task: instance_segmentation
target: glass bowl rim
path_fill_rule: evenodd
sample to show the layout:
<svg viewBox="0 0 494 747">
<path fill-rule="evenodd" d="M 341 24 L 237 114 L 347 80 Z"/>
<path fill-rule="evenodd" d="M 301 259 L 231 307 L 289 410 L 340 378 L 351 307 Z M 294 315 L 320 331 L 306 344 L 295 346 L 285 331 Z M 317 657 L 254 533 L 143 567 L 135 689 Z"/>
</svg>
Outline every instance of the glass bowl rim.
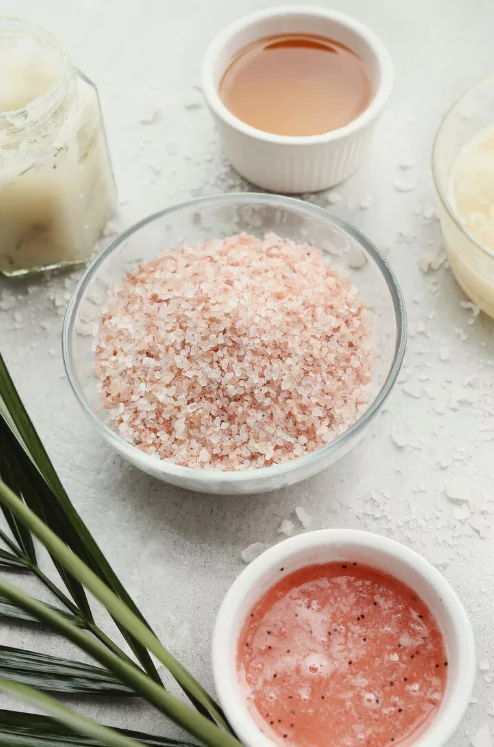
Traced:
<svg viewBox="0 0 494 747">
<path fill-rule="evenodd" d="M 69 302 L 63 323 L 62 340 L 62 355 L 67 378 L 75 396 L 86 415 L 95 426 L 97 431 L 120 453 L 127 454 L 130 461 L 135 464 L 135 456 L 143 464 L 149 465 L 150 473 L 160 472 L 174 477 L 197 482 L 239 483 L 243 481 L 273 478 L 314 463 L 344 445 L 370 423 L 385 402 L 396 380 L 404 358 L 407 339 L 407 327 L 406 310 L 402 291 L 390 266 L 374 244 L 354 226 L 321 207 L 293 198 L 273 194 L 244 192 L 201 197 L 160 210 L 135 223 L 115 237 L 89 265 L 76 287 Z M 71 361 L 71 339 L 77 310 L 83 293 L 105 259 L 129 237 L 151 223 L 165 216 L 193 206 L 234 203 L 247 205 L 255 202 L 275 207 L 298 210 L 337 225 L 358 242 L 369 253 L 383 276 L 391 296 L 395 314 L 397 334 L 392 365 L 380 390 L 367 409 L 350 428 L 328 444 L 309 453 L 281 463 L 259 468 L 228 471 L 211 468 L 198 468 L 186 467 L 148 455 L 110 429 L 87 402 L 83 392 L 79 386 Z"/>
<path fill-rule="evenodd" d="M 458 216 L 441 185 L 438 173 L 439 168 L 437 164 L 439 159 L 438 151 L 439 147 L 439 142 L 443 133 L 444 128 L 447 124 L 450 118 L 461 105 L 465 98 L 477 89 L 485 85 L 490 84 L 494 86 L 494 73 L 473 85 L 461 94 L 450 107 L 444 116 L 436 132 L 433 143 L 431 155 L 431 169 L 434 186 L 441 205 L 463 235 L 474 245 L 492 259 L 494 259 L 494 251 L 488 248 L 477 239 L 461 221 Z M 458 156 L 461 149 L 457 153 Z"/>
</svg>

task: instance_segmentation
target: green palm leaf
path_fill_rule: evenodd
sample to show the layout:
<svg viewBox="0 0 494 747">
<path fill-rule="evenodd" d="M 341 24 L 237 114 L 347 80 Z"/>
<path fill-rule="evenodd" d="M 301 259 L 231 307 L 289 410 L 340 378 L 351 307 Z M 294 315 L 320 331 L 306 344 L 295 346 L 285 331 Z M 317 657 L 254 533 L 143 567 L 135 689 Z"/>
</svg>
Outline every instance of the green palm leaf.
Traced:
<svg viewBox="0 0 494 747">
<path fill-rule="evenodd" d="M 18 556 L 3 550 L 0 550 L 0 570 L 4 570 L 17 571 L 25 572 L 30 570 L 27 564 Z"/>
<path fill-rule="evenodd" d="M 36 555 L 33 542 L 30 533 L 26 528 L 19 524 L 13 515 L 6 509 L 2 507 L 3 512 L 13 536 L 24 556 L 34 563 L 36 563 Z M 0 477 L 16 494 L 20 495 L 21 491 L 19 486 L 12 466 L 8 460 L 5 452 L 6 448 L 3 438 L 0 433 Z M 0 412 L 3 416 L 3 401 L 0 393 Z M 2 532 L 2 537 L 5 542 L 5 536 Z M 3 421 L 0 422 L 3 427 Z"/>
<path fill-rule="evenodd" d="M 0 689 L 9 695 L 41 710 L 46 714 L 56 719 L 73 731 L 91 739 L 99 740 L 106 747 L 142 747 L 142 743 L 117 732 L 107 727 L 102 726 L 62 705 L 55 699 L 28 686 L 19 684 L 0 677 Z"/>
<path fill-rule="evenodd" d="M 26 411 L 0 353 L 0 412 L 19 446 L 27 457 L 21 461 L 22 471 L 29 471 L 31 475 L 31 483 L 35 485 L 43 496 L 45 511 L 44 517 L 48 523 L 59 535 L 87 564 L 132 610 L 147 625 L 141 613 L 121 583 L 82 520 L 74 508 Z M 156 681 L 160 681 L 157 671 L 147 650 L 138 643 L 125 629 L 120 629 L 139 661 L 145 669 Z M 37 468 L 33 475 L 32 465 Z M 51 524 L 52 516 L 56 525 Z M 32 505 L 33 511 L 37 509 Z M 45 490 L 46 485 L 50 490 Z"/>
<path fill-rule="evenodd" d="M 0 551 L 9 569 L 22 566 L 33 572 L 67 609 L 64 613 L 31 597 L 5 581 L 0 580 L 0 618 L 39 622 L 50 625 L 92 655 L 129 688 L 141 695 L 209 747 L 239 747 L 219 706 L 176 659 L 162 646 L 116 576 L 71 503 L 27 414 L 0 355 L 0 501 L 15 542 L 0 529 L 0 538 L 11 552 Z M 94 623 L 84 587 L 100 601 L 116 622 L 147 675 Z M 36 704 L 66 725 L 67 710 L 38 691 L 13 680 L 11 675 L 0 680 L 0 688 Z M 87 721 L 69 711 L 72 728 L 92 739 L 98 733 L 101 744 L 117 747 L 130 747 L 129 741 L 121 742 L 123 736 Z M 43 542 L 74 600 L 75 605 L 37 566 L 32 534 Z M 164 664 L 199 711 L 193 711 L 164 689 L 151 658 L 150 651 Z M 97 640 L 83 632 L 77 626 L 93 633 Z M 227 733 L 218 728 L 213 721 L 224 727 Z"/>
<path fill-rule="evenodd" d="M 58 561 L 105 606 L 115 620 L 126 630 L 132 632 L 132 636 L 144 647 L 155 655 L 181 685 L 185 692 L 189 694 L 223 726 L 229 728 L 222 711 L 204 689 L 161 643 L 144 621 L 138 616 L 109 588 L 101 580 L 58 536 L 6 486 L 0 480 L 0 502 L 8 508 L 45 546 Z"/>
<path fill-rule="evenodd" d="M 124 684 L 116 677 L 106 670 L 92 665 L 31 651 L 27 651 L 5 646 L 0 646 L 0 676 L 18 683 L 29 685 L 45 692 L 65 694 L 93 694 L 105 696 L 136 696 L 135 692 Z"/>
<path fill-rule="evenodd" d="M 4 620 L 8 622 L 20 622 L 40 624 L 39 620 L 10 602 L 10 601 L 4 598 L 0 594 L 0 620 Z M 49 608 L 55 611 L 61 616 L 68 620 L 74 625 L 78 627 L 85 627 L 83 622 L 77 617 L 71 614 L 61 610 L 59 610 L 50 605 L 45 605 Z"/>
<path fill-rule="evenodd" d="M 10 711 L 0 710 L 0 744 L 4 747 L 103 747 L 102 743 L 90 738 L 77 735 L 71 730 L 49 717 Z M 118 729 L 118 733 L 140 742 L 148 747 L 197 747 L 191 743 L 157 736 L 153 736 L 135 731 Z"/>
<path fill-rule="evenodd" d="M 22 590 L 0 577 L 0 594 L 8 598 L 31 615 L 38 618 L 70 640 L 112 672 L 125 683 L 176 723 L 210 747 L 239 747 L 238 741 L 229 734 L 222 731 L 208 719 L 173 696 L 141 670 L 124 660 L 98 641 L 74 626 L 64 617 L 38 600 L 32 598 Z M 30 512 L 15 495 L 11 506 L 17 501 L 23 512 Z M 0 482 L 0 497 L 8 490 Z M 40 521 L 33 513 L 33 523 Z M 60 543 L 68 553 L 72 552 Z M 52 532 L 46 527 L 46 532 Z M 138 636 L 138 630 L 133 632 Z"/>
<path fill-rule="evenodd" d="M 52 506 L 52 497 L 50 489 L 26 454 L 14 433 L 9 427 L 6 422 L 0 419 L 0 474 L 10 472 L 17 487 L 16 494 L 20 495 L 31 509 L 46 522 L 50 524 L 62 539 L 68 540 L 63 518 L 60 514 L 58 505 Z M 83 587 L 70 574 L 53 559 L 59 573 L 82 614 L 89 622 L 93 622 L 92 614 Z M 10 521 L 7 513 L 7 519 L 15 537 L 19 542 L 20 528 L 16 525 L 16 532 L 12 523 L 17 521 L 14 516 Z M 24 536 L 20 547 L 26 551 Z M 30 553 L 26 553 L 32 559 Z"/>
</svg>

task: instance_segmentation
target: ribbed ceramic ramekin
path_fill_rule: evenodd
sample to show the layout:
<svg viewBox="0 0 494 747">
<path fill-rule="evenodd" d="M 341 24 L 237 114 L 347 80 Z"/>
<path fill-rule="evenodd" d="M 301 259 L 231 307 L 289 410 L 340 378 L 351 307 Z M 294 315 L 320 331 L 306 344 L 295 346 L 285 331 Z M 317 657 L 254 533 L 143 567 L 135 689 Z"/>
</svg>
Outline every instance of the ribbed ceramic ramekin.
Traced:
<svg viewBox="0 0 494 747">
<path fill-rule="evenodd" d="M 213 40 L 204 58 L 202 68 L 202 86 L 207 103 L 215 119 L 227 154 L 234 168 L 253 184 L 274 192 L 295 193 L 318 191 L 328 188 L 346 179 L 359 168 L 368 148 L 376 121 L 390 97 L 393 80 L 393 69 L 390 55 L 376 34 L 363 24 L 341 13 L 317 7 L 274 7 L 245 17 L 227 27 Z M 370 75 L 374 94 L 371 103 L 362 114 L 346 126 L 320 135 L 297 137 L 281 136 L 261 131 L 243 122 L 232 114 L 223 103 L 218 92 L 219 83 L 232 58 L 245 46 L 255 41 L 279 33 L 309 33 L 326 36 L 347 46 L 361 57 Z"/>
</svg>

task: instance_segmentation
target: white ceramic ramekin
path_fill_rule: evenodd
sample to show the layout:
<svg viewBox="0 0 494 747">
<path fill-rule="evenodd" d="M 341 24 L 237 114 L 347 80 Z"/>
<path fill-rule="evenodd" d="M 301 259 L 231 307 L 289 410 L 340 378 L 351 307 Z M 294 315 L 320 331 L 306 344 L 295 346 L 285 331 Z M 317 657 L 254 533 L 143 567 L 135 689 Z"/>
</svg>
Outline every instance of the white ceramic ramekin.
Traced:
<svg viewBox="0 0 494 747">
<path fill-rule="evenodd" d="M 306 533 L 287 540 L 273 547 L 251 563 L 238 577 L 228 592 L 218 613 L 213 634 L 212 657 L 214 680 L 220 703 L 235 732 L 246 747 L 273 747 L 273 742 L 262 734 L 249 714 L 237 677 L 236 662 L 238 639 L 243 624 L 252 607 L 269 588 L 283 576 L 307 565 L 337 561 L 348 561 L 364 563 L 394 576 L 416 591 L 435 616 L 444 636 L 447 650 L 449 677 L 445 695 L 437 716 L 428 729 L 414 742 L 414 747 L 444 747 L 464 716 L 472 691 L 476 669 L 475 643 L 472 628 L 461 602 L 448 582 L 428 561 L 410 549 L 380 535 L 356 530 L 331 529 Z"/>
<path fill-rule="evenodd" d="M 301 6 L 287 7 L 282 6 L 255 13 L 242 18 L 227 27 L 213 40 L 204 57 L 202 68 L 202 85 L 206 101 L 216 121 L 227 154 L 234 168 L 250 182 L 273 192 L 290 193 L 312 192 L 328 188 L 346 179 L 358 169 L 368 148 L 375 123 L 390 96 L 393 80 L 393 69 L 390 56 L 383 44 L 373 31 L 363 24 L 343 14 L 322 8 Z M 321 135 L 302 137 L 279 136 L 259 130 L 246 124 L 232 114 L 224 105 L 218 93 L 218 86 L 225 71 L 234 56 L 246 45 L 258 39 L 280 33 L 295 32 L 323 35 L 346 45 L 361 57 L 369 72 L 373 84 L 374 96 L 369 106 L 361 115 L 346 126 Z"/>
</svg>

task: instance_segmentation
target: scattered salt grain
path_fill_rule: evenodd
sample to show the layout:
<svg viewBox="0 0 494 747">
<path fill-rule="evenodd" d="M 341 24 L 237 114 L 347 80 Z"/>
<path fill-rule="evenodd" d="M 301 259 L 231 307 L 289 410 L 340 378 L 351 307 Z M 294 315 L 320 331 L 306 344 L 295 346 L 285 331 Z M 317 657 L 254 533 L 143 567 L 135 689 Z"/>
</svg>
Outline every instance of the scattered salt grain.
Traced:
<svg viewBox="0 0 494 747">
<path fill-rule="evenodd" d="M 464 521 L 470 517 L 470 509 L 468 505 L 464 503 L 464 504 L 455 506 L 452 511 L 454 518 L 460 521 Z"/>
<path fill-rule="evenodd" d="M 474 318 L 478 317 L 478 316 L 480 312 L 480 307 L 477 305 L 469 301 L 461 301 L 460 303 L 460 307 L 467 310 L 470 310 Z"/>
<path fill-rule="evenodd" d="M 93 323 L 84 322 L 84 321 L 78 318 L 74 326 L 76 333 L 81 336 L 94 336 L 95 332 L 96 325 Z"/>
<path fill-rule="evenodd" d="M 271 235 L 261 240 L 244 234 L 195 246 L 169 250 L 127 276 L 103 309 L 97 342 L 95 371 L 103 406 L 109 410 L 121 436 L 148 454 L 196 468 L 205 466 L 225 470 L 254 469 L 289 460 L 323 446 L 348 429 L 365 409 L 372 367 L 371 320 L 349 279 L 338 273 L 320 250 Z M 90 325 L 82 325 L 79 334 L 90 334 Z M 192 402 L 198 406 L 191 412 L 188 406 Z"/>
<path fill-rule="evenodd" d="M 446 487 L 445 492 L 446 496 L 450 502 L 460 505 L 465 503 L 469 504 L 469 497 L 462 493 L 458 486 L 454 485 Z"/>
<path fill-rule="evenodd" d="M 188 110 L 195 110 L 199 109 L 203 107 L 203 99 L 201 95 L 197 94 L 193 94 L 187 98 L 184 102 L 184 108 Z"/>
<path fill-rule="evenodd" d="M 241 557 L 243 561 L 247 564 L 251 562 L 261 555 L 267 548 L 265 544 L 257 542 L 250 545 L 241 552 Z"/>
<path fill-rule="evenodd" d="M 159 107 L 153 107 L 140 118 L 140 123 L 144 125 L 150 125 L 154 124 L 159 121 L 161 116 L 161 112 Z"/>
<path fill-rule="evenodd" d="M 341 194 L 337 192 L 330 192 L 327 196 L 327 202 L 332 205 L 337 204 L 341 199 Z"/>
<path fill-rule="evenodd" d="M 294 523 L 288 519 L 284 519 L 278 527 L 277 532 L 286 536 L 291 536 L 295 528 Z"/>
<path fill-rule="evenodd" d="M 432 263 L 434 256 L 431 251 L 425 250 L 420 253 L 418 260 L 418 264 L 421 271 L 425 274 L 429 272 L 431 268 Z"/>
<path fill-rule="evenodd" d="M 392 441 L 400 450 L 405 448 L 409 443 L 409 439 L 408 439 L 406 431 L 401 431 L 394 429 L 390 432 L 390 437 Z"/>
<path fill-rule="evenodd" d="M 493 747 L 490 731 L 488 726 L 483 726 L 479 728 L 476 734 L 471 740 L 471 744 L 475 747 Z"/>
<path fill-rule="evenodd" d="M 489 659 L 483 657 L 480 661 L 479 668 L 481 672 L 486 672 L 490 671 L 490 664 Z"/>
<path fill-rule="evenodd" d="M 119 233 L 121 229 L 118 224 L 115 220 L 109 220 L 106 225 L 103 231 L 103 237 L 108 237 L 113 236 Z"/>
<path fill-rule="evenodd" d="M 419 256 L 418 261 L 419 266 L 422 272 L 425 274 L 431 271 L 438 270 L 446 261 L 446 255 L 443 251 L 439 253 L 428 250 L 423 250 Z"/>
<path fill-rule="evenodd" d="M 348 255 L 348 266 L 353 269 L 361 269 L 367 263 L 367 259 L 364 253 L 360 250 L 355 249 L 351 249 Z"/>
<path fill-rule="evenodd" d="M 307 512 L 304 508 L 299 506 L 295 509 L 295 513 L 300 523 L 304 529 L 310 527 L 313 521 L 311 516 Z"/>
<path fill-rule="evenodd" d="M 413 191 L 417 184 L 420 173 L 418 169 L 414 168 L 410 168 L 405 171 L 394 179 L 393 184 L 395 190 L 402 192 L 406 192 Z"/>
<path fill-rule="evenodd" d="M 448 346 L 442 346 L 439 350 L 439 358 L 441 362 L 446 362 L 450 360 L 451 356 L 450 350 Z"/>
<path fill-rule="evenodd" d="M 402 391 L 407 395 L 414 398 L 419 399 L 422 394 L 422 388 L 420 385 L 408 382 L 406 382 L 402 387 Z"/>
</svg>

